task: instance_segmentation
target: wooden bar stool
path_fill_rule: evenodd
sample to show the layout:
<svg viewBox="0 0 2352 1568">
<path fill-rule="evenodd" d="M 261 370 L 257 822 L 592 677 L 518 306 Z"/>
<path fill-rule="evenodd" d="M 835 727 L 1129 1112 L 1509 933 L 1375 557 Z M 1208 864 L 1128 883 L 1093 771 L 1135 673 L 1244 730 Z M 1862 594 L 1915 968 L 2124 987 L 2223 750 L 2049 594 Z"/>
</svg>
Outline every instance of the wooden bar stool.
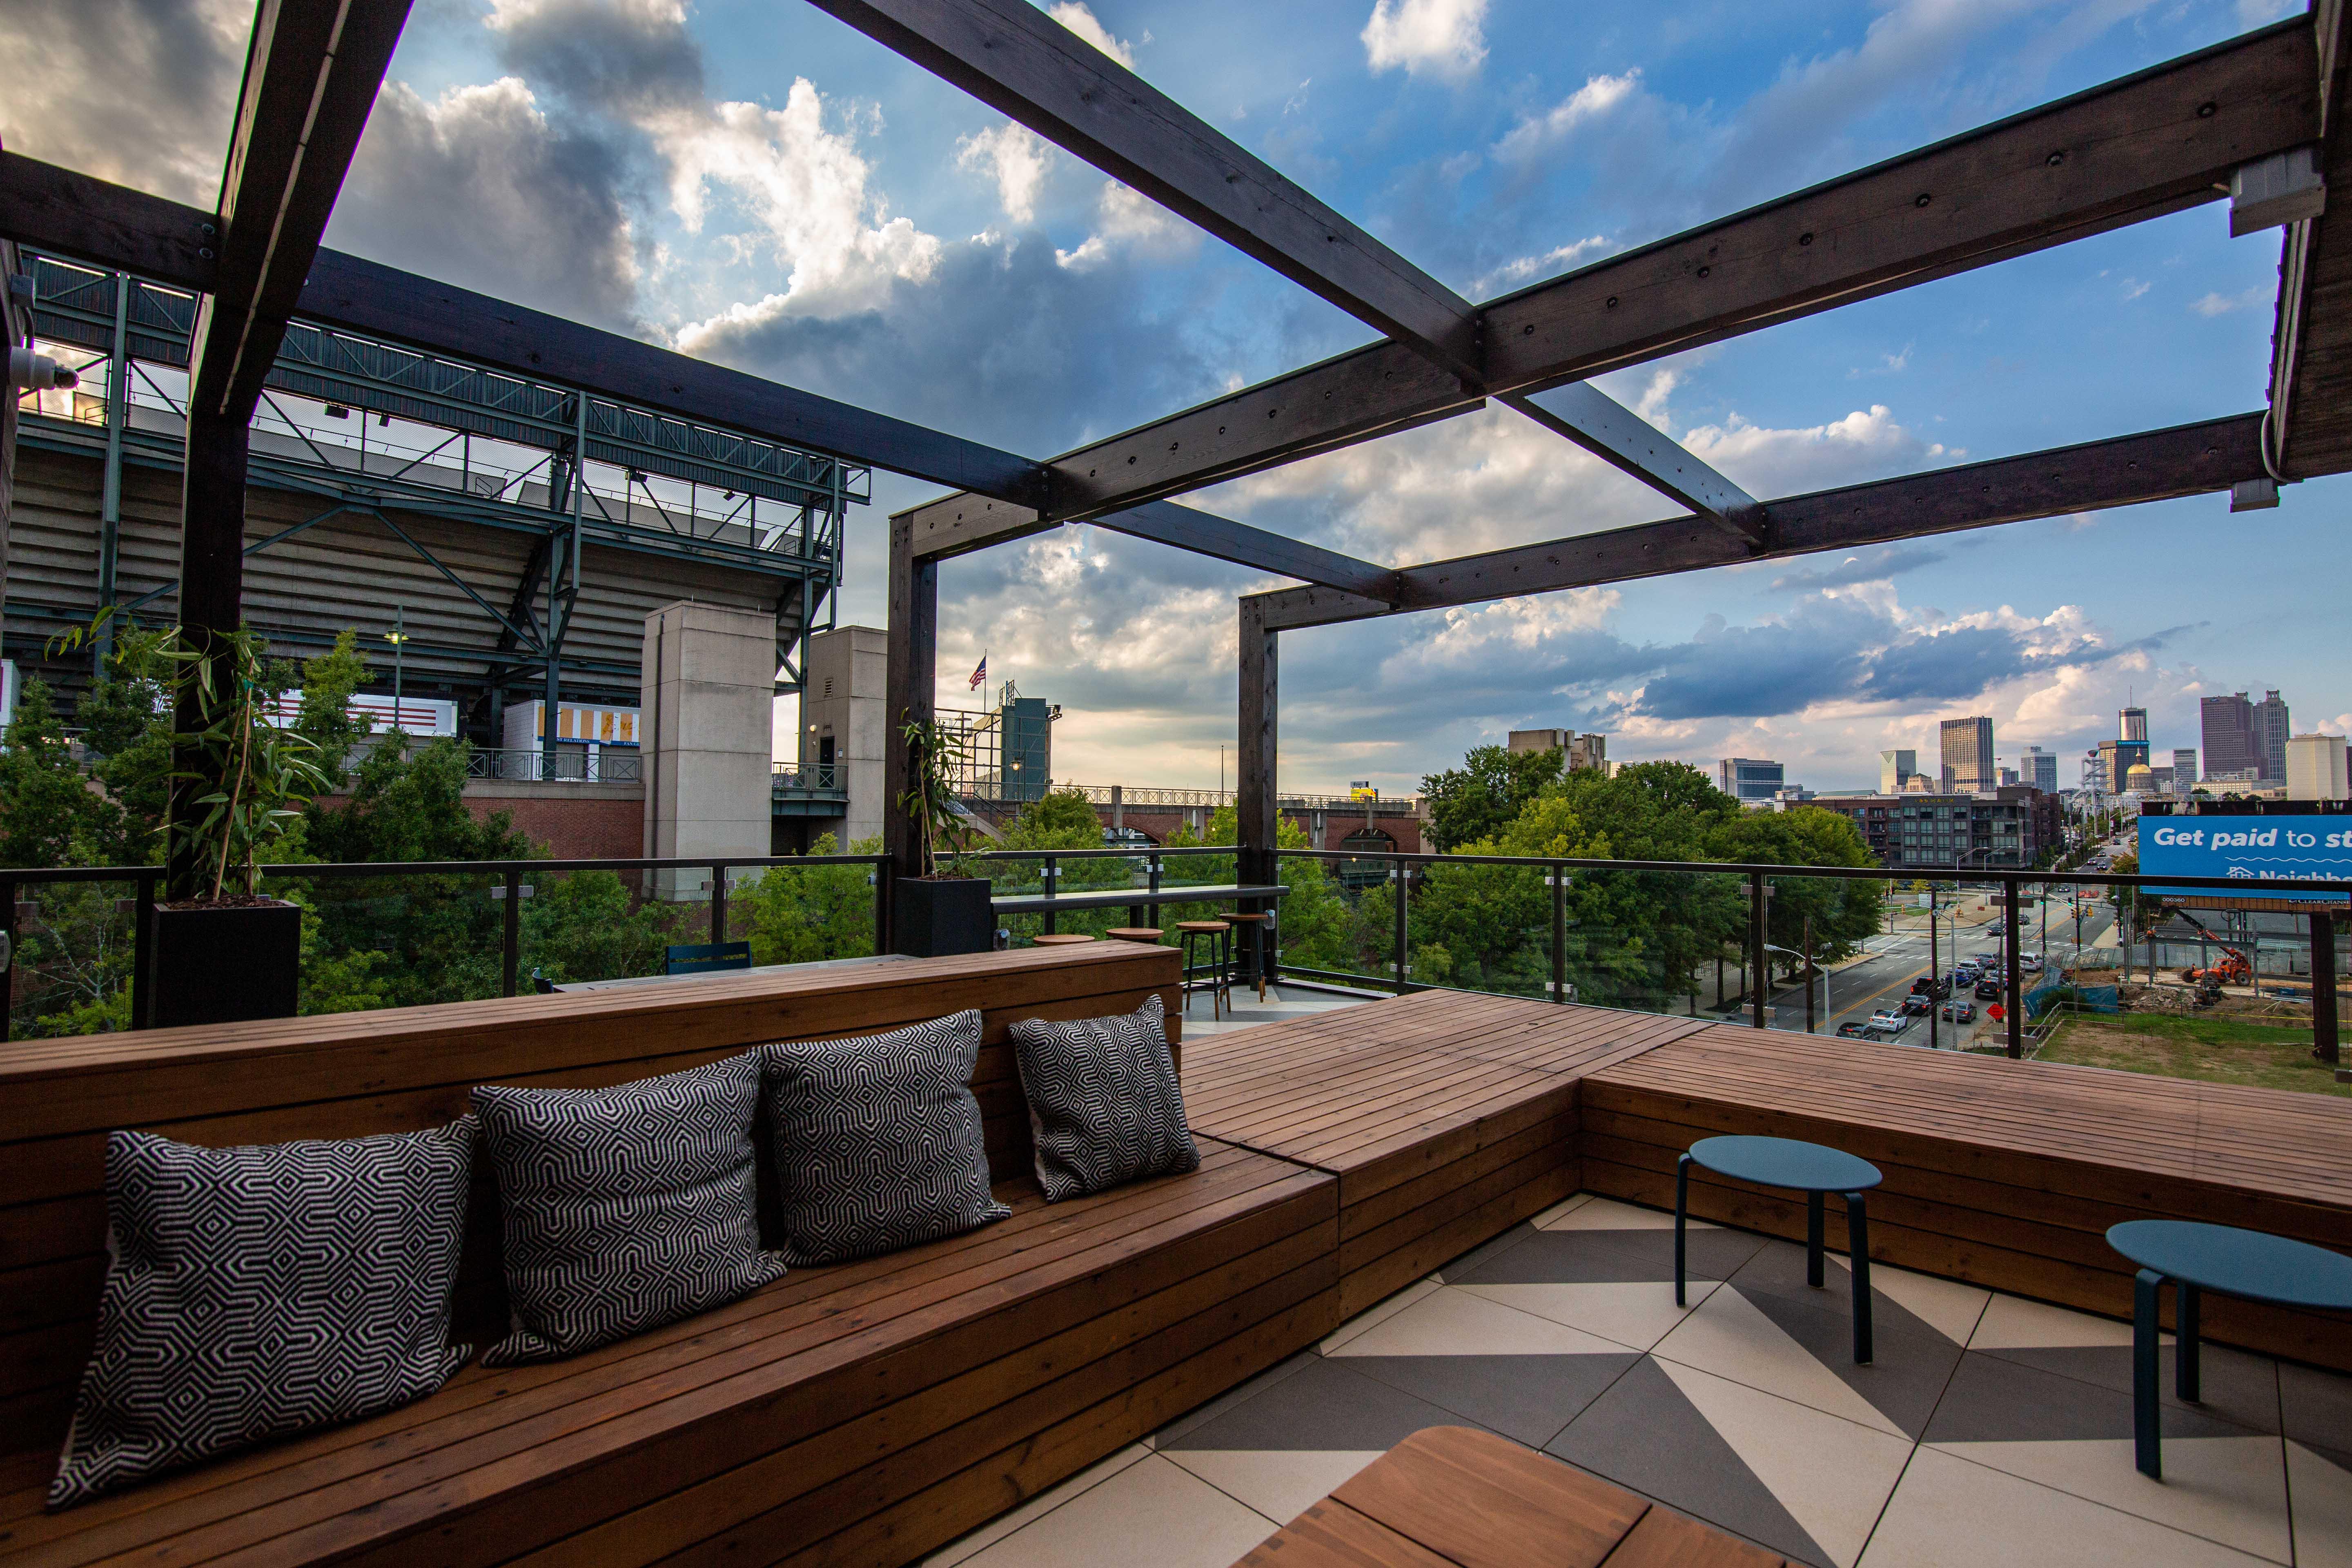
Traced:
<svg viewBox="0 0 2352 1568">
<path fill-rule="evenodd" d="M 1032 944 L 1035 946 L 1053 946 L 1078 944 L 1091 942 L 1097 939 L 1090 935 L 1079 933 L 1060 933 L 1045 932 L 1031 937 Z"/>
<path fill-rule="evenodd" d="M 1236 912 L 1225 918 L 1241 928 L 1234 939 L 1237 958 L 1246 954 L 1247 963 L 1241 975 L 1244 988 L 1255 983 L 1260 1003 L 1265 1000 L 1269 978 L 1265 960 L 1265 936 L 1271 926 L 1273 916 L 1265 912 Z"/>
<path fill-rule="evenodd" d="M 1220 1004 L 1230 1005 L 1230 978 L 1233 925 L 1225 920 L 1178 921 L 1183 952 L 1181 989 L 1183 1007 L 1188 1011 L 1191 994 L 1203 989 L 1211 994 L 1213 1018 L 1222 1017 Z M 1206 963 L 1201 963 L 1201 949 L 1206 947 Z"/>
<path fill-rule="evenodd" d="M 1158 943 L 1163 934 L 1162 928 L 1139 926 L 1109 929 L 1104 934 L 1109 940 L 1127 942 L 1149 945 Z"/>
</svg>

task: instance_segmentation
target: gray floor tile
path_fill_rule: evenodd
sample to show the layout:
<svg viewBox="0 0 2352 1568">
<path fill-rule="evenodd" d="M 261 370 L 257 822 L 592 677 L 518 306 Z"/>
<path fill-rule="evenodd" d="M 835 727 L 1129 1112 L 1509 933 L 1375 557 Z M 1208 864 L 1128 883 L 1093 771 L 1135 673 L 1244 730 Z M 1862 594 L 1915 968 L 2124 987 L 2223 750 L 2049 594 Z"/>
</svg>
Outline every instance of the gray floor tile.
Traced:
<svg viewBox="0 0 2352 1568">
<path fill-rule="evenodd" d="M 1415 1432 L 1433 1426 L 1479 1424 L 1381 1381 L 1360 1374 L 1348 1362 L 1318 1357 L 1294 1374 L 1201 1423 L 1162 1436 L 1157 1447 L 1163 1450 L 1386 1450 Z"/>
<path fill-rule="evenodd" d="M 1359 1356 L 1346 1359 L 1351 1368 L 1534 1447 L 1540 1447 L 1560 1431 L 1641 1357 L 1632 1354 L 1540 1355 Z"/>
<path fill-rule="evenodd" d="M 1169 1423 L 1153 1435 L 1154 1447 L 1165 1446 L 1189 1431 L 1213 1419 L 1279 1383 L 1320 1363 L 1321 1357 L 1313 1350 L 1296 1353 L 1276 1366 Z"/>
<path fill-rule="evenodd" d="M 2160 1352 L 2159 1391 L 2164 1405 L 2195 1410 L 2256 1433 L 2276 1436 L 2281 1430 L 2278 1366 L 2271 1359 L 2208 1342 L 2201 1347 L 2200 1403 L 2187 1405 L 2175 1395 L 2175 1357 L 2170 1345 Z M 2129 1394 L 2133 1384 L 2129 1346 L 2102 1346 L 1991 1349 L 1979 1352 Z"/>
<path fill-rule="evenodd" d="M 1435 1271 L 1440 1279 L 1449 1283 L 1458 1282 L 1465 1276 L 1538 1234 L 1530 1222 L 1523 1222 L 1451 1260 Z"/>
<path fill-rule="evenodd" d="M 1675 1508 L 1762 1543 L 1793 1559 L 1827 1568 L 1832 1561 L 1651 1358 L 1644 1356 L 1547 1447 L 1548 1452 Z"/>
<path fill-rule="evenodd" d="M 1925 1442 L 2046 1441 L 2129 1438 L 2133 1433 L 2131 1394 L 1987 1353 L 1965 1352 L 1924 1435 Z M 2245 1436 L 2246 1428 L 2206 1415 L 2195 1408 L 2174 1405 L 2164 1409 L 2161 1426 L 2167 1437 Z"/>
<path fill-rule="evenodd" d="M 1742 1268 L 1730 1282 L 1763 1314 L 1915 1441 L 1927 1425 L 1962 1354 L 1960 1347 L 1881 1293 L 1873 1294 L 1873 1363 L 1859 1366 L 1853 1362 L 1851 1277 L 1842 1268 L 1830 1268 L 1822 1289 L 1805 1286 L 1801 1248 L 1791 1248 L 1798 1258 L 1793 1287 L 1784 1282 L 1759 1290 L 1749 1268 Z"/>
<path fill-rule="evenodd" d="M 1532 1232 L 1514 1247 L 1458 1273 L 1448 1270 L 1448 1283 L 1591 1283 L 1672 1280 L 1674 1257 L 1672 1230 L 1564 1230 Z M 1689 1230 L 1687 1268 L 1691 1278 L 1723 1279 L 1730 1278 L 1765 1245 L 1766 1237 L 1730 1229 Z"/>
<path fill-rule="evenodd" d="M 2315 1450 L 2326 1453 L 2347 1469 L 2352 1469 L 2352 1377 L 2293 1363 L 2278 1363 L 2284 1429 L 2286 1436 Z"/>
</svg>

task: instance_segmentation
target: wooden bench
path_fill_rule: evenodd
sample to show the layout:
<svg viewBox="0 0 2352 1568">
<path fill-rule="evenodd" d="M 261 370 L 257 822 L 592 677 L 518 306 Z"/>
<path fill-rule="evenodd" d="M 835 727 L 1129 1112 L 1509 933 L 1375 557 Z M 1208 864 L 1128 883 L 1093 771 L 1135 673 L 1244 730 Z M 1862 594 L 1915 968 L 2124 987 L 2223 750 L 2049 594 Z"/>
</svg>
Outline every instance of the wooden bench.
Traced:
<svg viewBox="0 0 2352 1568">
<path fill-rule="evenodd" d="M 1493 1434 L 1457 1426 L 1433 1426 L 1412 1435 L 1241 1560 L 1236 1568 L 1482 1568 L 1540 1564 L 1548 1568 L 1787 1568 L 1784 1558 Z"/>
<path fill-rule="evenodd" d="M 1048 1206 L 1036 1191 L 1007 1031 L 1013 1018 L 1099 1016 L 1176 994 L 1173 950 L 1103 943 L 780 976 L 732 974 L 644 988 L 14 1046 L 0 1059 L 0 1433 L 28 1448 L 0 1463 L 0 1563 L 70 1564 L 136 1556 L 176 1563 L 903 1563 L 941 1544 L 1326 1334 L 1337 1324 L 1337 1183 L 1296 1164 L 1205 1140 L 1202 1171 Z M 233 1457 L 52 1517 L 39 1508 L 90 1331 L 105 1245 L 100 1155 L 107 1129 L 131 1126 L 212 1145 L 413 1129 L 457 1116 L 476 1082 L 604 1085 L 695 1065 L 764 1041 L 868 1032 L 980 1005 L 988 1040 L 977 1076 L 992 1170 L 1013 1217 L 970 1235 L 846 1266 L 800 1270 L 734 1305 L 556 1364 L 465 1371 L 436 1396 L 388 1414 Z M 460 1333 L 477 1342 L 504 1329 L 493 1205 L 479 1201 L 460 1289 Z"/>
<path fill-rule="evenodd" d="M 1426 993 L 1204 1038 L 1190 1047 L 1184 1075 L 1188 1110 L 1195 1131 L 1330 1173 L 1339 1181 L 1341 1309 L 1350 1316 L 1579 1189 L 1579 1083 L 1583 1074 L 1703 1026 L 1694 1020 L 1448 992 Z"/>
</svg>

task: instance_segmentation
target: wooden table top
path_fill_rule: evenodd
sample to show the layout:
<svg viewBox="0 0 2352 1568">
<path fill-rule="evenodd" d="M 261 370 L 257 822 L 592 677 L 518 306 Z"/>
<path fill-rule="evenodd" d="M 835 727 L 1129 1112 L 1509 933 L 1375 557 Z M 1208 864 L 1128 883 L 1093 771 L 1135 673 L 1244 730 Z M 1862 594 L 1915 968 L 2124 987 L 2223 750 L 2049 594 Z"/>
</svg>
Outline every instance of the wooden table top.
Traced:
<svg viewBox="0 0 2352 1568">
<path fill-rule="evenodd" d="M 1463 1427 L 1438 1426 L 1408 1437 L 1240 1561 L 1237 1568 L 1783 1568 L 1785 1559 L 1497 1436 Z"/>
</svg>

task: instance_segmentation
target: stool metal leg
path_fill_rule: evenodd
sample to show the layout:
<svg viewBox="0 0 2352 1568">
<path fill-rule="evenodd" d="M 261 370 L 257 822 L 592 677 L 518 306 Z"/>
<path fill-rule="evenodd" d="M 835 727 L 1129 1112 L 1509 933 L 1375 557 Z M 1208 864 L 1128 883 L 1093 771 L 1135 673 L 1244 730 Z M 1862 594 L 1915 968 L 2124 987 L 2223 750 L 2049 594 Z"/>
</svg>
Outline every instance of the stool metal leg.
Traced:
<svg viewBox="0 0 2352 1568">
<path fill-rule="evenodd" d="M 2136 1276 L 2133 1341 L 2134 1423 L 2137 1468 L 2152 1479 L 2161 1479 L 2158 1386 L 2158 1298 L 2163 1278 L 2150 1269 L 2141 1269 Z"/>
<path fill-rule="evenodd" d="M 1685 1306 L 1685 1269 L 1688 1173 L 1693 1161 L 1686 1152 L 1678 1158 L 1676 1173 L 1675 1234 L 1675 1300 L 1677 1307 Z"/>
<path fill-rule="evenodd" d="M 1853 1278 L 1853 1359 L 1857 1364 L 1868 1364 L 1874 1360 L 1873 1308 L 1869 1275 L 1869 1258 L 1865 1194 L 1859 1192 L 1845 1194 L 1849 1235 L 1849 1255 Z"/>
<path fill-rule="evenodd" d="M 1814 1288 L 1822 1288 L 1824 1283 L 1825 1218 L 1823 1192 L 1814 1191 L 1808 1194 L 1807 1284 Z"/>
<path fill-rule="evenodd" d="M 2201 1402 L 2200 1374 L 2201 1292 L 2199 1287 L 2176 1280 L 2175 1289 L 2178 1326 L 2176 1375 L 2178 1397 L 2188 1402 Z"/>
</svg>

